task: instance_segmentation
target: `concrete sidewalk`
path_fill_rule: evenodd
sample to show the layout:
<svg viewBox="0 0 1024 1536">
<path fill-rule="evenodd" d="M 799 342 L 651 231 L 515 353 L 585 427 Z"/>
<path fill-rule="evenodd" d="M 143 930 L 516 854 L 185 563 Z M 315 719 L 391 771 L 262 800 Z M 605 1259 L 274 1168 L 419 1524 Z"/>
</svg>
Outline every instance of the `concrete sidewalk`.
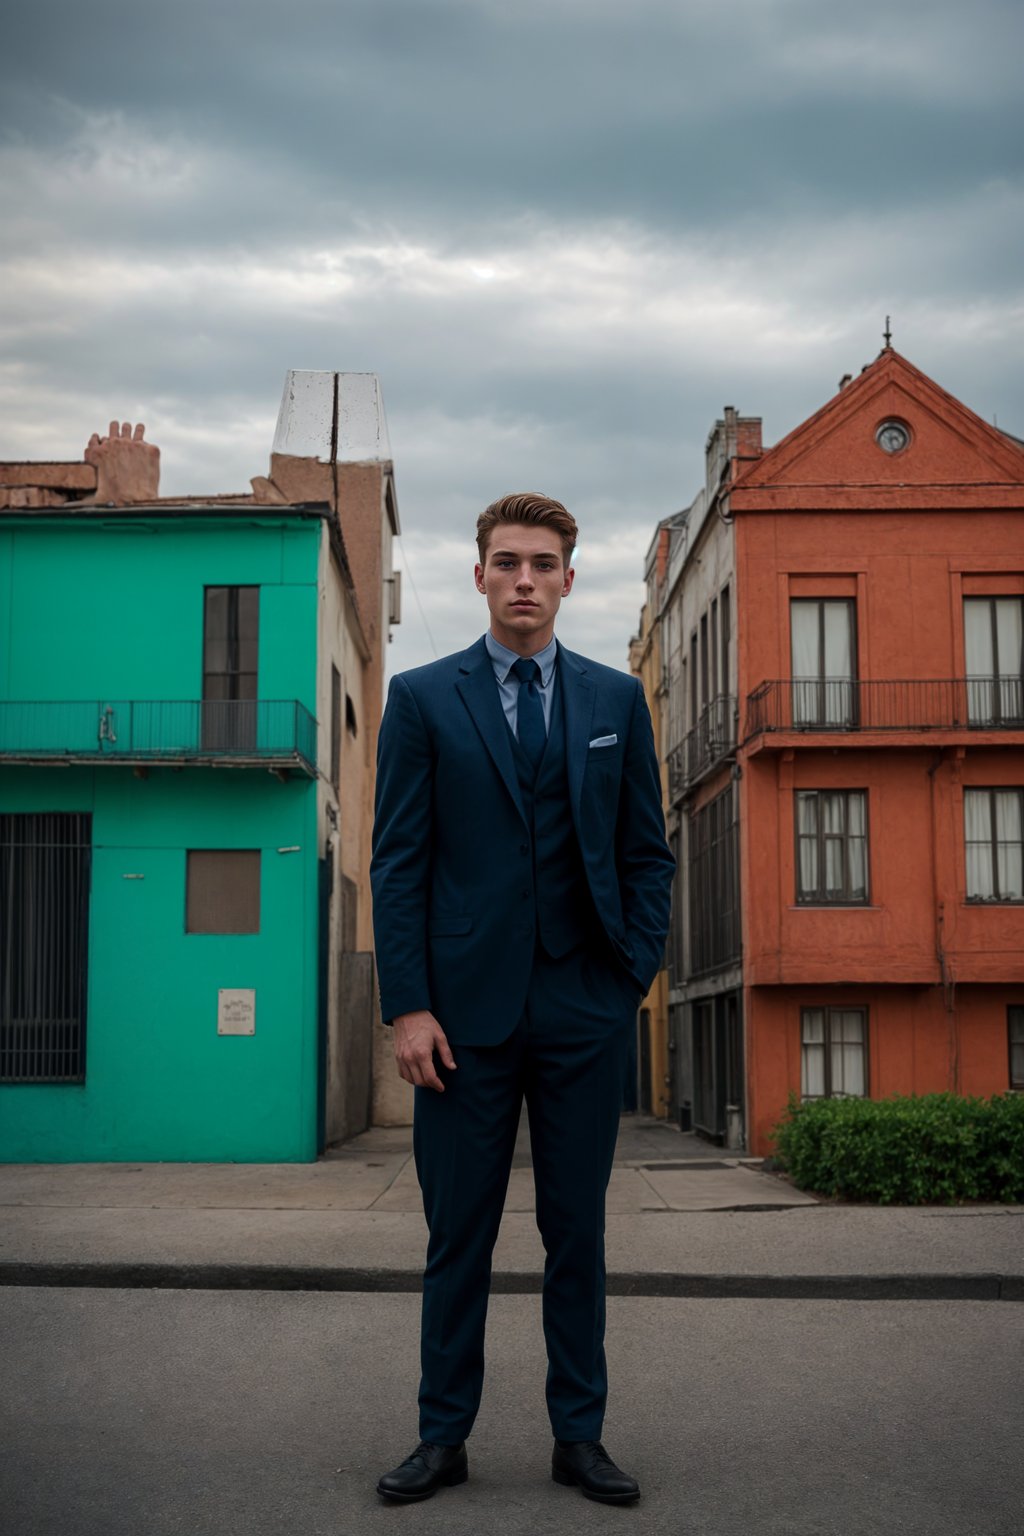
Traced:
<svg viewBox="0 0 1024 1536">
<path fill-rule="evenodd" d="M 202 1288 L 411 1291 L 419 1289 L 426 1235 L 411 1153 L 411 1131 L 402 1128 L 370 1131 L 310 1164 L 33 1164 L 0 1166 L 0 1284 Z M 608 1198 L 607 1253 L 611 1295 L 963 1299 L 1024 1299 L 1024 1207 L 989 1206 L 882 1209 L 821 1203 L 759 1167 L 644 1117 L 624 1118 Z M 494 1265 L 495 1292 L 536 1292 L 540 1287 L 544 1256 L 533 1218 L 532 1172 L 525 1129 L 520 1134 Z"/>
</svg>

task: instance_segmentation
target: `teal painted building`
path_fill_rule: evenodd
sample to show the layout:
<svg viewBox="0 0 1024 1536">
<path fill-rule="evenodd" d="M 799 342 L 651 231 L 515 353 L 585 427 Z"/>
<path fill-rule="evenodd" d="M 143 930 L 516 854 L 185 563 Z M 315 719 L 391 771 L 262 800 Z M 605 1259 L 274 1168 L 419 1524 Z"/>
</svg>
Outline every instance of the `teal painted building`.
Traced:
<svg viewBox="0 0 1024 1536">
<path fill-rule="evenodd" d="M 371 1097 L 372 970 L 359 898 L 367 852 L 377 700 L 372 683 L 380 665 L 365 595 L 361 618 L 336 502 L 288 503 L 270 481 L 271 505 L 249 498 L 112 507 L 84 504 L 0 509 L 0 1159 L 7 1162 L 136 1160 L 287 1161 L 314 1159 L 327 1140 L 365 1128 Z M 393 506 L 389 465 L 377 467 L 377 507 Z M 374 507 L 355 544 L 380 545 L 380 518 Z"/>
</svg>

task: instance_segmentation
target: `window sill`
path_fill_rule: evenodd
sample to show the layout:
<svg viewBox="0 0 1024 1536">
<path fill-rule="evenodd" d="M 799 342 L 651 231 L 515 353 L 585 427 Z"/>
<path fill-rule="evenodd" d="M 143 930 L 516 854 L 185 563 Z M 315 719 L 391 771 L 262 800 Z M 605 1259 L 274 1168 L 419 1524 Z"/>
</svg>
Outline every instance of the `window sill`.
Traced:
<svg viewBox="0 0 1024 1536">
<path fill-rule="evenodd" d="M 830 1094 L 819 1094 L 813 1095 L 801 1094 L 800 1103 L 826 1102 L 847 1099 L 868 1099 L 871 1095 L 853 1093 L 835 1092 Z"/>
<path fill-rule="evenodd" d="M 862 911 L 879 911 L 884 910 L 881 906 L 867 902 L 816 902 L 807 901 L 791 904 L 788 910 L 795 911 L 847 910 Z"/>
</svg>

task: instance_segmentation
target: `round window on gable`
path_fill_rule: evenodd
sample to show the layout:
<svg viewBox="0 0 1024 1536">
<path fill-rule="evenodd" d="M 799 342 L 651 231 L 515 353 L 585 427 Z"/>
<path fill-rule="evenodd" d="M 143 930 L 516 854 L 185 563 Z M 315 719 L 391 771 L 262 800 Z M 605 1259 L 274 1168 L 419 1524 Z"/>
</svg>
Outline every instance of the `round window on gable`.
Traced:
<svg viewBox="0 0 1024 1536">
<path fill-rule="evenodd" d="M 876 431 L 875 438 L 877 444 L 886 453 L 892 455 L 903 452 L 909 445 L 911 440 L 911 433 L 907 424 L 901 420 L 893 419 L 887 419 L 880 424 Z"/>
</svg>

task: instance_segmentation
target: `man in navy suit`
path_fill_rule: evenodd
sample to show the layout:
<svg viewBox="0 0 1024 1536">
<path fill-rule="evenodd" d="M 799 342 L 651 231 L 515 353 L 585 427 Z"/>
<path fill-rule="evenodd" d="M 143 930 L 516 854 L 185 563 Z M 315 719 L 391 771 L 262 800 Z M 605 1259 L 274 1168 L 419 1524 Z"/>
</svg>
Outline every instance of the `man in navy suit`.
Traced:
<svg viewBox="0 0 1024 1536">
<path fill-rule="evenodd" d="M 465 651 L 393 678 L 380 732 L 372 875 L 375 939 L 383 1018 L 392 1025 L 398 1070 L 415 1087 L 414 1150 L 429 1231 L 421 1333 L 420 1444 L 407 1460 L 379 1480 L 378 1493 L 393 1501 L 422 1499 L 469 1476 L 465 1445 L 480 1402 L 491 1256 L 500 1223 L 523 1099 L 528 1111 L 539 1227 L 546 1252 L 542 1318 L 548 1357 L 547 1406 L 555 1439 L 552 1476 L 606 1503 L 636 1499 L 639 1485 L 616 1467 L 599 1442 L 606 1400 L 604 1207 L 622 1101 L 627 1050 L 637 1007 L 657 971 L 668 924 L 673 861 L 665 840 L 658 768 L 647 706 L 637 679 L 571 653 L 554 641 L 555 614 L 573 586 L 577 524 L 562 504 L 527 492 L 496 501 L 478 520 L 475 583 L 490 609 L 490 631 Z"/>
</svg>

